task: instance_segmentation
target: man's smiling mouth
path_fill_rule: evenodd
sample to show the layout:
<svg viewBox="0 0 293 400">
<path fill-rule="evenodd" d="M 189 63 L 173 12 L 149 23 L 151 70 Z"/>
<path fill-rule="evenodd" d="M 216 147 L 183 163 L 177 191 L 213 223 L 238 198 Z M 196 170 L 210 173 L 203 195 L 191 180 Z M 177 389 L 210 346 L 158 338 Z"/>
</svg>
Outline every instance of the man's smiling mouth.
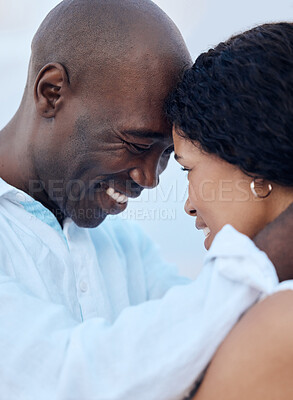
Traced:
<svg viewBox="0 0 293 400">
<path fill-rule="evenodd" d="M 121 192 L 117 192 L 111 187 L 109 187 L 106 191 L 107 195 L 117 202 L 118 203 L 123 204 L 128 202 L 128 197 L 126 195 L 119 193 Z"/>
<path fill-rule="evenodd" d="M 100 206 L 101 209 L 107 214 L 117 214 L 124 211 L 127 207 L 129 198 L 135 198 L 139 196 L 143 188 L 139 187 L 133 190 L 131 186 L 129 187 L 122 188 L 122 183 L 120 184 L 117 182 L 110 180 L 105 181 L 100 181 L 94 185 L 94 191 L 96 194 L 96 200 Z"/>
<path fill-rule="evenodd" d="M 96 189 L 105 191 L 109 197 L 119 203 L 123 204 L 127 202 L 129 198 L 135 198 L 139 197 L 143 189 L 133 182 L 130 182 L 128 186 L 127 182 L 126 184 L 119 184 L 114 181 L 110 180 L 106 180 L 108 181 L 102 181 L 97 183 L 95 186 Z"/>
</svg>

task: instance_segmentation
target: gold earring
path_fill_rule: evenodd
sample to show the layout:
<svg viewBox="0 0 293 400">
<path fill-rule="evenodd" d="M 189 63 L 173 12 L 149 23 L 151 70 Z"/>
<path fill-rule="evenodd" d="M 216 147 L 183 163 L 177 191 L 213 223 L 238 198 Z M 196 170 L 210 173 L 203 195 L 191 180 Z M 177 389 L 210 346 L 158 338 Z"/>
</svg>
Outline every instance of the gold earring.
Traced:
<svg viewBox="0 0 293 400">
<path fill-rule="evenodd" d="M 271 193 L 273 189 L 273 186 L 270 184 L 268 184 L 268 191 L 265 195 L 261 195 L 256 192 L 256 189 L 259 188 L 263 189 L 263 179 L 261 178 L 254 178 L 250 185 L 250 188 L 253 194 L 256 198 L 264 199 L 268 197 Z"/>
</svg>

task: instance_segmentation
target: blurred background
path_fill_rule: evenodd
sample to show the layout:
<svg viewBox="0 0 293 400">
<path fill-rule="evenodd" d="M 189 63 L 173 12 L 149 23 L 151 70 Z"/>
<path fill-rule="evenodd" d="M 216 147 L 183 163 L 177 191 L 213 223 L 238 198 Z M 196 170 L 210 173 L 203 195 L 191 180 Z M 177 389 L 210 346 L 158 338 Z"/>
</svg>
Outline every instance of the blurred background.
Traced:
<svg viewBox="0 0 293 400">
<path fill-rule="evenodd" d="M 203 233 L 195 230 L 194 219 L 185 215 L 183 208 L 187 193 L 187 181 L 186 176 L 172 158 L 167 169 L 162 176 L 159 187 L 150 191 L 144 191 L 143 195 L 138 199 L 131 201 L 127 209 L 121 216 L 125 219 L 136 220 L 160 246 L 163 254 L 166 259 L 178 265 L 181 273 L 194 278 L 202 265 L 205 254 L 205 250 L 203 246 Z M 235 34 L 265 22 L 284 21 L 293 21 L 293 0 L 248 0 L 244 1 L 228 0 L 156 0 L 155 2 L 176 22 L 186 41 L 193 60 L 202 52 Z M 61 1 L 55 0 L 0 0 L 0 85 L 2 92 L 0 99 L 0 129 L 8 122 L 18 108 L 23 92 L 26 80 L 27 70 L 30 54 L 30 43 L 34 33 L 45 15 Z"/>
</svg>

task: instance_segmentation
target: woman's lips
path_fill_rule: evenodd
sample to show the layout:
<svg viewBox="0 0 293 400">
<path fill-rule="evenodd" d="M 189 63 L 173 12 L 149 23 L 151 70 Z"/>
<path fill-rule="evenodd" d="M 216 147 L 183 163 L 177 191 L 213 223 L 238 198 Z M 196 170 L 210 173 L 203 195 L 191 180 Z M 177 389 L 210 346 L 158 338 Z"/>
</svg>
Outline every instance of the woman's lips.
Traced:
<svg viewBox="0 0 293 400">
<path fill-rule="evenodd" d="M 196 224 L 195 222 L 196 227 L 198 230 L 202 230 L 206 238 L 210 235 L 211 232 L 209 228 L 203 220 L 199 217 L 196 218 Z"/>
<path fill-rule="evenodd" d="M 206 228 L 203 228 L 203 232 L 206 238 L 207 237 L 208 237 L 211 231 L 210 230 L 208 227 L 204 227 Z"/>
</svg>

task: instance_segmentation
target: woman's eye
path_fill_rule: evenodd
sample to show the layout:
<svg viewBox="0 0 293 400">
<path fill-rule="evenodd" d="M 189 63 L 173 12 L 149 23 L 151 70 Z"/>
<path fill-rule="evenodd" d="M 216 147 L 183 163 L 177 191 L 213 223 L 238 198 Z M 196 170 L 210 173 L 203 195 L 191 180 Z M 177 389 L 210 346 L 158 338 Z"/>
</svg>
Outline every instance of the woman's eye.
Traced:
<svg viewBox="0 0 293 400">
<path fill-rule="evenodd" d="M 189 181 L 189 177 L 191 169 L 185 168 L 186 167 L 181 167 L 181 170 L 185 172 L 187 172 L 186 177 Z"/>
</svg>

